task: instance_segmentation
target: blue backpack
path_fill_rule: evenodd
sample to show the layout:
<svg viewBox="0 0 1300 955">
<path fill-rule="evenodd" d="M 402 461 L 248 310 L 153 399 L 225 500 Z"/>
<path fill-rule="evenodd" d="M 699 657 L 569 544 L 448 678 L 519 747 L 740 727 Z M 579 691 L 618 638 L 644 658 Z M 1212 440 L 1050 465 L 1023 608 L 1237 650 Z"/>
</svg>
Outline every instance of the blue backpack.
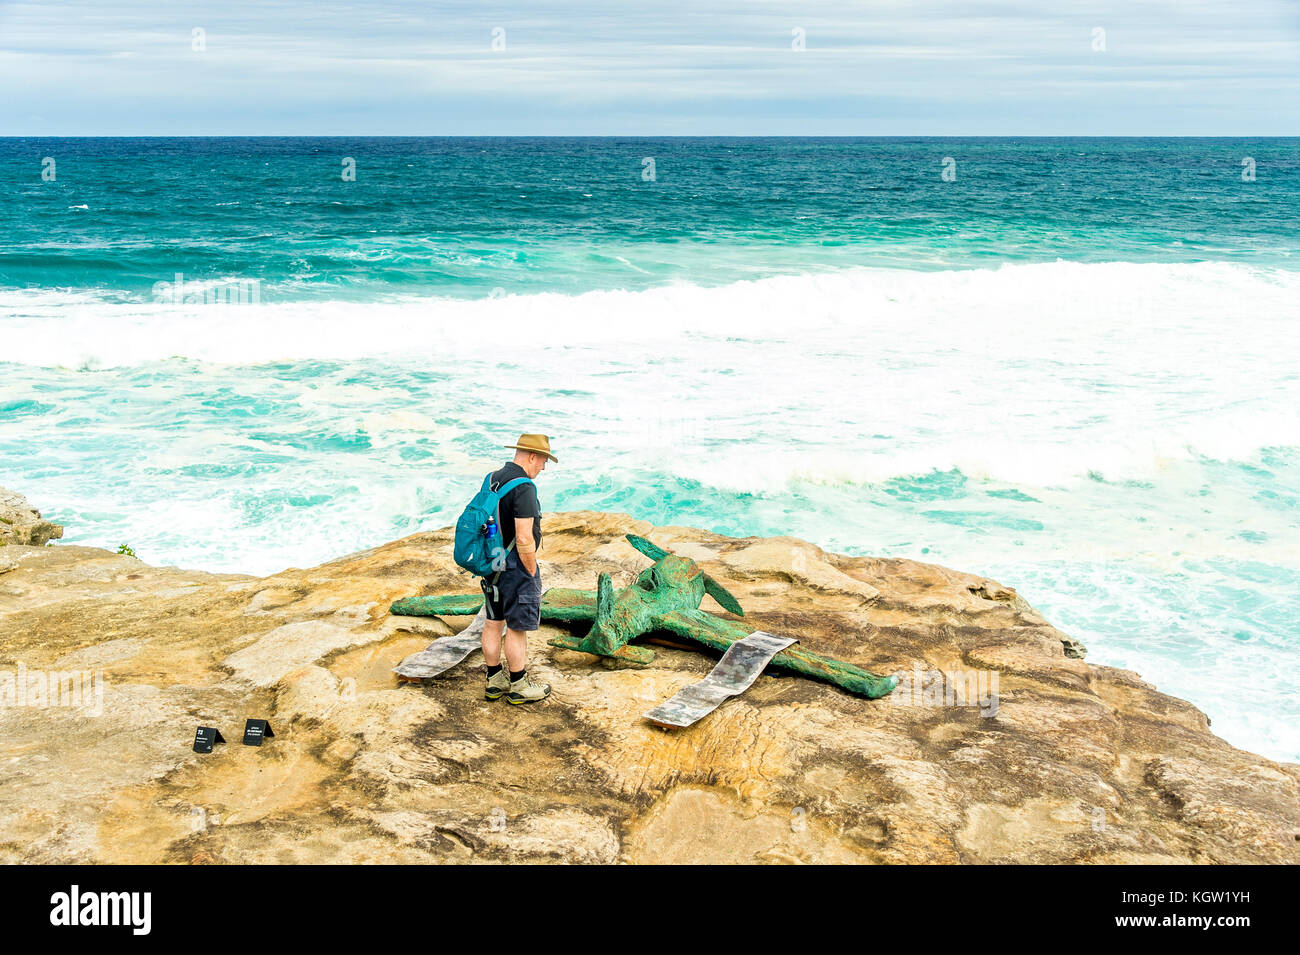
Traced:
<svg viewBox="0 0 1300 955">
<path fill-rule="evenodd" d="M 494 491 L 490 487 L 491 473 L 484 480 L 482 487 L 466 507 L 456 524 L 453 553 L 456 564 L 477 576 L 487 577 L 500 572 L 505 566 L 506 554 L 514 545 L 513 539 L 509 548 L 502 548 L 499 521 L 499 502 L 502 497 L 523 483 L 534 483 L 528 478 L 516 478 Z M 488 536 L 489 522 L 496 526 L 496 531 L 492 536 Z"/>
</svg>

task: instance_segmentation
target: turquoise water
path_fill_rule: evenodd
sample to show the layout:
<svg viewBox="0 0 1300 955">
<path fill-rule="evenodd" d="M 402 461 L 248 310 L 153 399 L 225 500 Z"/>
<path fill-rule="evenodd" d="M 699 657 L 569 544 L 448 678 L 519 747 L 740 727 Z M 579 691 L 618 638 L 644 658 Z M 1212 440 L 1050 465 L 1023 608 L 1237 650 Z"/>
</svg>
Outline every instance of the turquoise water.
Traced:
<svg viewBox="0 0 1300 955">
<path fill-rule="evenodd" d="M 263 300 L 318 299 L 361 301 L 407 291 L 473 298 L 499 288 L 510 294 L 651 288 L 675 280 L 707 285 L 857 265 L 931 269 L 1049 261 L 1236 261 L 1287 265 L 1300 253 L 1300 140 L 982 139 L 329 139 L 0 139 L 0 227 L 8 240 L 0 257 L 0 287 L 86 287 L 110 299 L 149 298 L 154 284 L 180 272 L 197 280 L 260 279 Z M 1256 162 L 1256 182 L 1241 182 L 1245 158 Z M 40 179 L 45 157 L 55 160 L 55 182 Z M 356 160 L 356 181 L 342 180 L 345 157 Z M 942 180 L 943 159 L 954 159 L 954 181 Z M 646 181 L 646 159 L 654 159 L 654 181 Z"/>
<path fill-rule="evenodd" d="M 131 546 L 148 562 L 263 573 L 311 564 L 453 519 L 478 477 L 507 453 L 496 447 L 524 430 L 550 433 L 562 461 L 541 479 L 547 509 L 598 508 L 738 535 L 794 534 L 836 551 L 917 557 L 992 576 L 1018 589 L 1061 628 L 1085 640 L 1092 661 L 1126 667 L 1202 708 L 1229 742 L 1280 759 L 1300 760 L 1300 702 L 1291 676 L 1300 646 L 1300 268 L 1300 140 L 231 140 L 0 140 L 0 483 L 24 491 L 78 543 Z M 340 179 L 342 157 L 356 159 L 356 182 Z M 44 157 L 55 158 L 56 181 L 41 181 Z M 941 179 L 944 157 L 956 159 L 956 181 Z M 1255 160 L 1256 181 L 1242 181 L 1243 157 Z"/>
</svg>

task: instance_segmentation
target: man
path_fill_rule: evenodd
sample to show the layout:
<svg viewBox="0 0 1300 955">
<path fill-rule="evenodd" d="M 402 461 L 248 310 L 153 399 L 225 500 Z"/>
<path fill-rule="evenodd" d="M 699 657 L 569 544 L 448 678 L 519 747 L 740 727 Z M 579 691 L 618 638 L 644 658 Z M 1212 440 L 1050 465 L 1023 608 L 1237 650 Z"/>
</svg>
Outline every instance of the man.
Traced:
<svg viewBox="0 0 1300 955">
<path fill-rule="evenodd" d="M 536 554 L 541 542 L 541 511 L 535 484 L 523 482 L 500 499 L 498 524 L 502 547 L 508 548 L 505 565 L 498 576 L 483 578 L 487 621 L 482 634 L 482 648 L 487 667 L 486 700 L 496 700 L 504 696 L 510 704 L 521 704 L 540 701 L 550 694 L 551 686 L 530 680 L 526 667 L 526 634 L 540 626 L 540 604 L 542 589 Z M 525 477 L 535 480 L 549 462 L 559 462 L 550 450 L 548 435 L 522 433 L 517 444 L 504 446 L 515 450 L 514 460 L 492 473 L 488 483 L 493 490 L 517 478 Z M 502 666 L 501 653 L 503 628 L 506 660 Z"/>
</svg>

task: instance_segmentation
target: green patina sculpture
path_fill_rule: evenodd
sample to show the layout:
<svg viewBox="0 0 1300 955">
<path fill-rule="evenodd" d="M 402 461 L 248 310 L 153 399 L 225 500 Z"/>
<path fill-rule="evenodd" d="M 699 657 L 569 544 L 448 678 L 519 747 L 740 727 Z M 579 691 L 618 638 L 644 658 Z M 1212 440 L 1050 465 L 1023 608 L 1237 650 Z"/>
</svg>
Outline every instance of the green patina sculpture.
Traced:
<svg viewBox="0 0 1300 955">
<path fill-rule="evenodd" d="M 632 546 L 656 562 L 625 588 L 615 592 L 609 573 L 600 573 L 596 592 L 552 587 L 543 594 L 540 617 L 547 622 L 591 624 L 586 636 L 559 636 L 549 640 L 549 645 L 613 658 L 642 666 L 654 660 L 654 650 L 630 642 L 654 631 L 663 631 L 722 652 L 755 629 L 699 609 L 706 593 L 729 612 L 743 617 L 744 611 L 734 597 L 689 559 L 673 555 L 642 537 L 626 535 Z M 837 685 L 852 693 L 874 699 L 887 695 L 895 688 L 897 677 L 877 675 L 847 663 L 813 653 L 796 644 L 774 655 L 770 665 Z M 406 597 L 391 604 L 393 615 L 474 615 L 483 604 L 482 594 Z"/>
</svg>

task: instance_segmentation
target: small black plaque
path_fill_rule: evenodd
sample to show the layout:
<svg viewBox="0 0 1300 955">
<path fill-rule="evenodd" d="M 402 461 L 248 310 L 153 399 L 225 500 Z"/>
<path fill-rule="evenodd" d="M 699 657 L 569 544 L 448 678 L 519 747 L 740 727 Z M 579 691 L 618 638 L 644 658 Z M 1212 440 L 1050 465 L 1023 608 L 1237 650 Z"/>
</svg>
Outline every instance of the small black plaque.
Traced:
<svg viewBox="0 0 1300 955">
<path fill-rule="evenodd" d="M 243 740 L 243 745 L 261 746 L 264 738 L 271 738 L 275 735 L 268 721 L 263 719 L 248 719 L 246 723 Z"/>
<path fill-rule="evenodd" d="M 194 752 L 203 753 L 211 753 L 215 743 L 226 743 L 225 739 L 217 728 L 201 726 L 197 728 L 193 748 Z"/>
</svg>

